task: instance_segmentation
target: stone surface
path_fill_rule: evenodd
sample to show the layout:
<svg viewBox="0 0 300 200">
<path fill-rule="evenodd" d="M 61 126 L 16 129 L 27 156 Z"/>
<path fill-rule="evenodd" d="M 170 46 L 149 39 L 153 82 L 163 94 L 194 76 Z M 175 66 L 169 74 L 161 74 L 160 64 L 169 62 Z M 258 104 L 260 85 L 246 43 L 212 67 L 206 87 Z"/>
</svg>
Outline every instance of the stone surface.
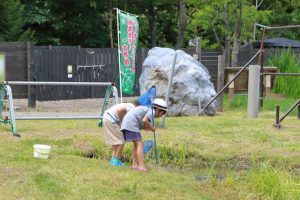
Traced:
<svg viewBox="0 0 300 200">
<path fill-rule="evenodd" d="M 195 115 L 199 114 L 200 109 L 204 107 L 211 97 L 215 96 L 216 94 L 213 84 L 210 80 L 210 76 L 207 69 L 198 61 L 188 54 L 180 50 L 175 51 L 172 49 L 155 47 L 150 50 L 143 64 L 143 70 L 139 80 L 140 90 L 141 94 L 147 91 L 151 86 L 155 85 L 157 88 L 157 97 L 165 98 L 167 91 L 168 82 L 171 71 L 175 53 L 176 52 L 177 55 L 172 84 L 168 105 L 168 116 Z M 207 114 L 211 115 L 215 114 L 216 103 L 214 102 L 207 110 Z"/>
</svg>

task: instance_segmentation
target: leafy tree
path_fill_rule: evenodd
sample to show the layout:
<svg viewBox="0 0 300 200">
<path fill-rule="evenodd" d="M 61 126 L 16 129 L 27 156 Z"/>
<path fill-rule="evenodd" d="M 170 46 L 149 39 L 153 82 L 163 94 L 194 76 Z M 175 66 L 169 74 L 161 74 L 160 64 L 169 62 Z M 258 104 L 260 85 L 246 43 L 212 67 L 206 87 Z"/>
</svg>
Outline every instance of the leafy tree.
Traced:
<svg viewBox="0 0 300 200">
<path fill-rule="evenodd" d="M 80 45 L 88 47 L 106 47 L 109 43 L 109 38 L 107 26 L 104 19 L 104 9 L 107 8 L 106 1 L 104 3 L 100 0 L 91 0 L 87 1 L 83 0 L 24 0 L 27 16 L 27 26 L 36 31 L 37 35 L 37 44 L 68 45 Z"/>
<path fill-rule="evenodd" d="M 19 41 L 21 42 L 31 40 L 33 37 L 34 32 L 28 29 L 27 30 L 25 26 L 25 22 L 22 15 L 23 13 L 23 7 L 19 1 L 17 0 L 7 0 L 3 1 L 0 1 L 0 19 L 1 17 L 0 24 L 0 41 L 2 42 L 15 41 Z"/>
<path fill-rule="evenodd" d="M 252 33 L 254 22 L 258 22 L 268 24 L 270 15 L 269 11 L 257 11 L 255 7 L 244 0 L 222 0 L 218 1 L 208 0 L 190 0 L 187 2 L 197 8 L 189 27 L 191 30 L 195 30 L 195 35 L 202 36 L 202 46 L 210 48 L 220 48 L 224 50 L 226 66 L 230 66 L 230 59 L 232 58 L 232 63 L 236 63 L 236 55 L 238 52 L 240 41 L 247 41 L 251 40 Z M 230 48 L 234 48 L 233 57 L 230 58 Z"/>
<path fill-rule="evenodd" d="M 296 0 L 265 0 L 261 5 L 259 8 L 262 9 L 267 9 L 271 11 L 271 15 L 270 24 L 272 26 L 280 26 L 295 25 L 299 25 L 300 23 L 300 1 Z M 280 29 L 276 30 L 268 31 L 266 36 L 271 37 L 286 37 L 290 39 L 298 39 L 299 41 L 300 35 L 300 28 L 296 28 L 298 29 Z"/>
</svg>

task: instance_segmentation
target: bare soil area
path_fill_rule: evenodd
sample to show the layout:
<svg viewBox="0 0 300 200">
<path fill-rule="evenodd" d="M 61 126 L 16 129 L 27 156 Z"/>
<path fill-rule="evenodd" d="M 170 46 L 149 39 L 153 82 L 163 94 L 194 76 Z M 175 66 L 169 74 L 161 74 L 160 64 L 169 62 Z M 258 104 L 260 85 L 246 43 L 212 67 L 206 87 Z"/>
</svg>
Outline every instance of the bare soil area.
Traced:
<svg viewBox="0 0 300 200">
<path fill-rule="evenodd" d="M 28 108 L 28 99 L 14 99 L 15 114 L 16 116 L 33 115 L 38 113 L 41 116 L 54 114 L 57 115 L 99 115 L 102 109 L 103 104 L 104 100 L 105 99 L 101 98 L 96 99 L 87 99 L 69 100 L 47 101 L 36 101 L 36 108 Z M 123 97 L 123 102 L 130 102 L 138 97 Z M 115 100 L 111 97 L 108 107 L 110 107 L 115 104 Z M 8 111 L 4 111 L 4 116 L 6 112 Z"/>
</svg>

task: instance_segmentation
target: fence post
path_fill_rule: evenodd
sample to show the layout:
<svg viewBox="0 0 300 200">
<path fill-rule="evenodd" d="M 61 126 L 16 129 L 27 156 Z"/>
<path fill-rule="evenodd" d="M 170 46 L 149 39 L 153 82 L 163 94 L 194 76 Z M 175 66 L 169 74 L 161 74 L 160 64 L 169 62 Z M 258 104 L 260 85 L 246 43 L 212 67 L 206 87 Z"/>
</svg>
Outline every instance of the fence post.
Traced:
<svg viewBox="0 0 300 200">
<path fill-rule="evenodd" d="M 300 119 L 300 102 L 298 105 L 298 119 Z"/>
<path fill-rule="evenodd" d="M 234 80 L 228 87 L 228 98 L 229 102 L 233 102 L 234 98 Z M 229 82 L 233 79 L 234 75 L 235 74 L 230 74 L 229 72 L 228 77 L 228 82 Z"/>
<path fill-rule="evenodd" d="M 271 75 L 266 75 L 265 80 L 265 93 L 266 97 L 271 97 Z"/>
<path fill-rule="evenodd" d="M 218 73 L 217 88 L 217 92 L 218 92 L 223 88 L 224 84 L 224 78 L 225 70 L 224 72 L 225 64 L 224 55 L 219 55 L 218 58 Z M 218 112 L 222 112 L 223 110 L 223 94 L 221 94 L 217 99 L 217 110 Z"/>
<path fill-rule="evenodd" d="M 274 126 L 278 128 L 280 128 L 279 115 L 280 111 L 280 107 L 278 106 L 276 106 L 276 120 Z"/>
<path fill-rule="evenodd" d="M 260 74 L 260 66 L 258 65 L 250 65 L 249 68 L 248 88 L 248 118 L 256 118 L 258 117 L 259 105 L 259 100 Z"/>
<path fill-rule="evenodd" d="M 30 81 L 35 81 L 35 73 L 34 56 L 33 46 L 31 42 L 27 42 L 27 80 Z M 28 85 L 27 89 L 28 107 L 35 108 L 36 106 L 36 89 L 35 91 L 36 86 L 32 86 Z"/>
<path fill-rule="evenodd" d="M 196 37 L 195 41 L 196 45 L 196 53 L 198 57 L 198 61 L 201 61 L 201 38 L 200 37 Z"/>
</svg>

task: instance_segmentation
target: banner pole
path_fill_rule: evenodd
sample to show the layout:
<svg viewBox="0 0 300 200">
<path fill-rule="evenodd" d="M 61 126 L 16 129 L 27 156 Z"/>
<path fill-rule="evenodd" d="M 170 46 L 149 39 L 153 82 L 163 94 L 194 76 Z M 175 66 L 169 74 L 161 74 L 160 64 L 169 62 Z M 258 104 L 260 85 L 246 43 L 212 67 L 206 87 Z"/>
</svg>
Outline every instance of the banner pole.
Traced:
<svg viewBox="0 0 300 200">
<path fill-rule="evenodd" d="M 120 60 L 120 53 L 121 55 L 120 46 L 120 33 L 119 18 L 119 14 L 120 10 L 117 8 L 116 7 L 117 17 L 117 21 L 118 37 L 118 56 L 119 72 L 119 78 L 120 84 L 119 82 L 120 90 L 120 103 L 123 103 L 122 94 L 122 77 L 121 79 L 122 74 Z"/>
</svg>

